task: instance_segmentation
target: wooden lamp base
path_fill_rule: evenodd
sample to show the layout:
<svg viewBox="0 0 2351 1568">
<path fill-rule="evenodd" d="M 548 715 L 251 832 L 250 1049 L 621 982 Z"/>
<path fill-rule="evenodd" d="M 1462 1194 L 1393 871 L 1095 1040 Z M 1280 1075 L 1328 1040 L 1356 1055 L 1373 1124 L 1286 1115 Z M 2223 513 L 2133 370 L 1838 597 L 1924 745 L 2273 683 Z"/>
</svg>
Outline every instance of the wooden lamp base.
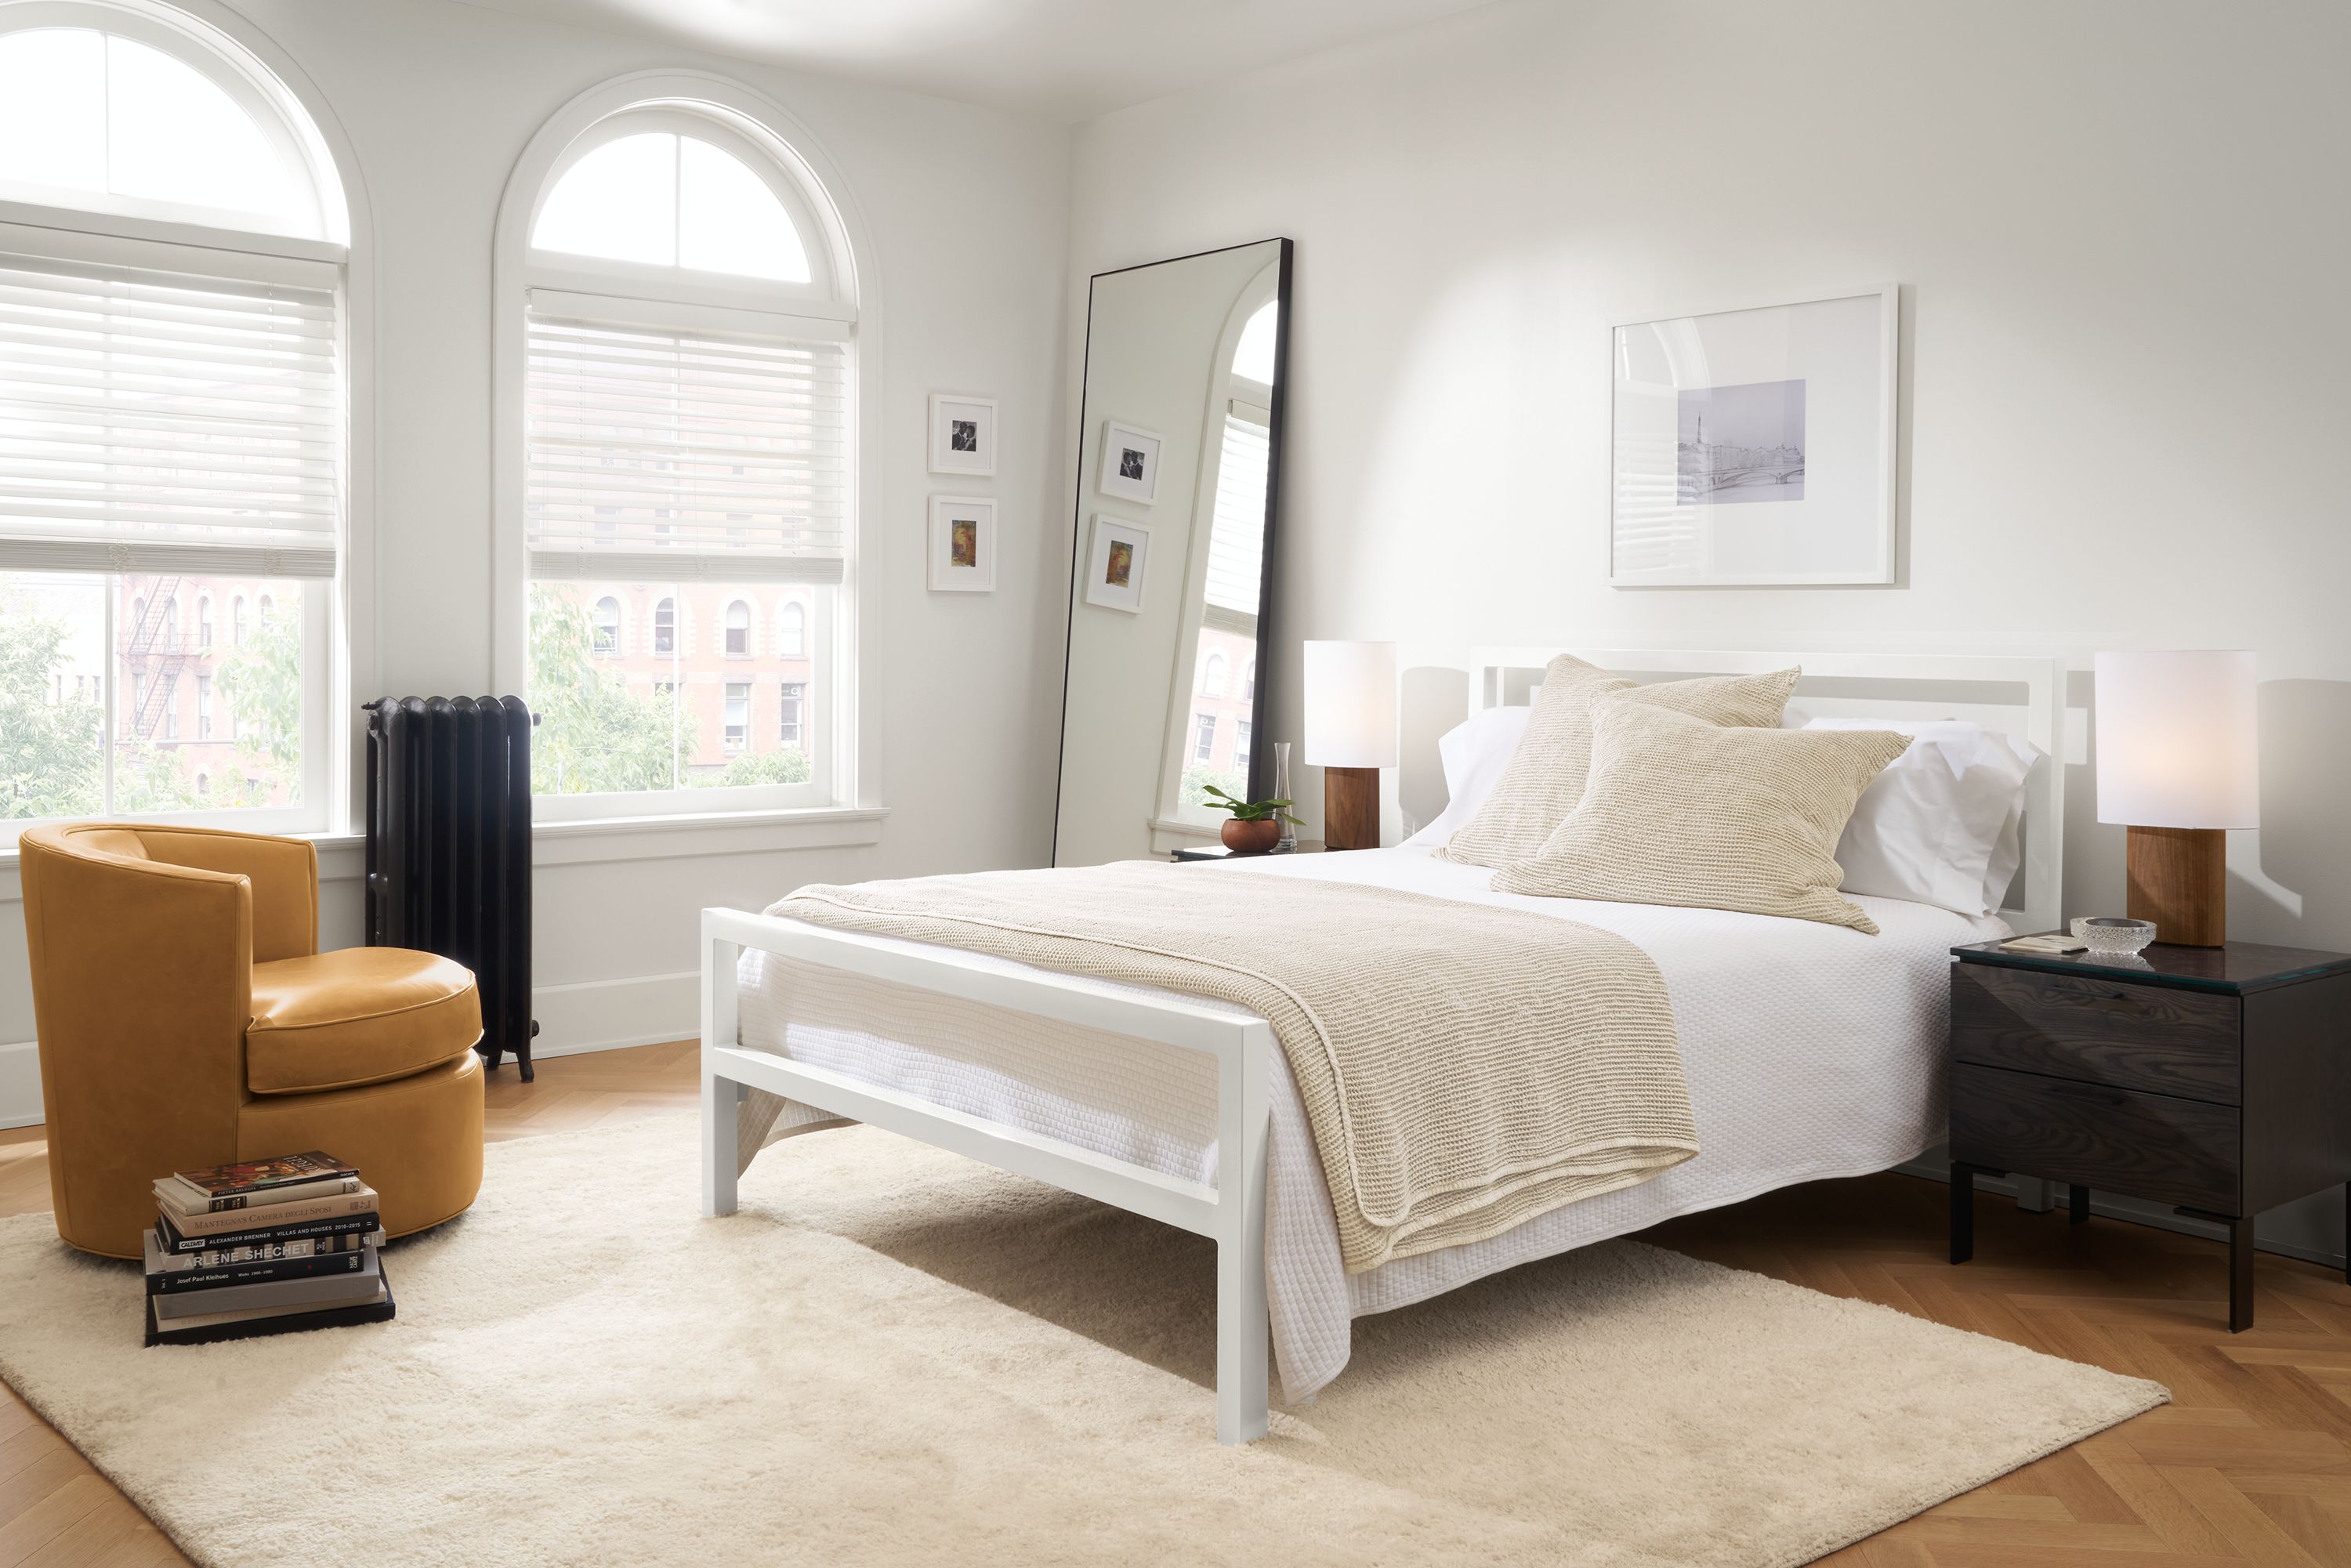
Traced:
<svg viewBox="0 0 2351 1568">
<path fill-rule="evenodd" d="M 2225 835 L 2224 831 L 2132 826 L 2127 829 L 2126 877 L 2128 917 L 2156 924 L 2158 943 L 2215 948 L 2225 944 Z"/>
<path fill-rule="evenodd" d="M 1325 852 L 1380 848 L 1379 768 L 1327 767 L 1323 769 L 1325 794 L 1323 840 Z"/>
</svg>

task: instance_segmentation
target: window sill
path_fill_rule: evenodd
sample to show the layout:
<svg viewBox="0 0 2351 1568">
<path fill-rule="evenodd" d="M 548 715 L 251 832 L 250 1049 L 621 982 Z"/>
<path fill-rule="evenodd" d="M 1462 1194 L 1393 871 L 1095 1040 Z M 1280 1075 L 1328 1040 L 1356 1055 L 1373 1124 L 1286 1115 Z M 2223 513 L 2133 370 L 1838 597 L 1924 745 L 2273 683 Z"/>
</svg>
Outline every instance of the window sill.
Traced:
<svg viewBox="0 0 2351 1568">
<path fill-rule="evenodd" d="M 534 823 L 533 862 L 536 867 L 871 845 L 879 841 L 888 808 L 823 807 L 622 818 Z M 304 834 L 318 846 L 321 883 L 359 879 L 365 875 L 365 839 L 363 833 Z M 13 844 L 0 849 L 0 904 L 21 901 L 19 854 Z"/>
<path fill-rule="evenodd" d="M 818 807 L 737 812 L 688 813 L 534 824 L 534 865 L 545 866 L 870 845 L 879 841 L 888 808 Z"/>
</svg>

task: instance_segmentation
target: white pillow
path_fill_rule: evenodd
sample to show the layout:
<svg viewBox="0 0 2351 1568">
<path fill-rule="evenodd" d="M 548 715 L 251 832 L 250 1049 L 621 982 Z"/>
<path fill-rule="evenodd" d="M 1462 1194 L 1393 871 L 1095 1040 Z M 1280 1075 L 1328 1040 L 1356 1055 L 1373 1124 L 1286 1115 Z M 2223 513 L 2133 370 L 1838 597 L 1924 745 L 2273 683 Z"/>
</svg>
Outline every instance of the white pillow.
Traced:
<svg viewBox="0 0 2351 1568">
<path fill-rule="evenodd" d="M 1815 718 L 1804 728 L 1895 730 L 1915 737 L 1908 750 L 1879 774 L 1861 798 L 1835 848 L 1844 892 L 1922 902 L 1972 916 L 1997 912 L 2021 862 L 2021 825 L 2025 781 L 2038 751 L 2029 744 L 1970 722 L 1873 718 Z"/>
<path fill-rule="evenodd" d="M 1491 792 L 1527 729 L 1531 706 L 1483 708 L 1440 737 L 1438 746 L 1449 801 L 1438 817 L 1406 840 L 1405 845 L 1435 848 L 1468 823 Z"/>
</svg>

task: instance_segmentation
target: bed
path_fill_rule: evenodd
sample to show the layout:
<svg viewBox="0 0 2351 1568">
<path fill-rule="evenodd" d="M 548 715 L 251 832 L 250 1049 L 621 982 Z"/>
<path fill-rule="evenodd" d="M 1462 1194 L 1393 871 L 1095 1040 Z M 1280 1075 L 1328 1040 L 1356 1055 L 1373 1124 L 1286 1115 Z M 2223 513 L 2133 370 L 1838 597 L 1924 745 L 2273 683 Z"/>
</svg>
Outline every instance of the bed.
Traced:
<svg viewBox="0 0 2351 1568">
<path fill-rule="evenodd" d="M 1708 910 L 1512 895 L 1489 890 L 1490 873 L 1409 848 L 1188 867 L 1186 876 L 1283 876 L 1363 883 L 1468 903 L 1509 905 L 1619 933 L 1655 960 L 1671 1000 L 1701 1153 L 1647 1182 L 1571 1204 L 1488 1239 L 1344 1272 L 1327 1187 L 1289 1066 L 1264 1018 L 1233 1006 L 1051 971 L 972 952 L 727 910 L 704 911 L 704 1211 L 731 1212 L 737 1170 L 737 1105 L 750 1088 L 790 1101 L 770 1138 L 854 1120 L 897 1132 L 1205 1235 L 1218 1245 L 1217 1437 L 1244 1442 L 1265 1431 L 1272 1348 L 1288 1399 L 1306 1400 L 1345 1366 L 1352 1319 L 1420 1301 L 1486 1274 L 1800 1181 L 1878 1171 L 1912 1161 L 1940 1140 L 1948 949 L 1954 944 L 2053 925 L 2063 813 L 2058 665 L 2030 657 L 1573 652 L 1637 680 L 1805 666 L 1792 715 L 1964 717 L 2029 741 L 2045 755 L 2025 789 L 2023 859 L 2010 908 L 1979 918 L 1890 898 L 1857 898 L 1881 928 L 1874 940 L 1808 922 Z M 1558 648 L 1480 649 L 1469 677 L 1474 706 L 1508 704 Z"/>
</svg>

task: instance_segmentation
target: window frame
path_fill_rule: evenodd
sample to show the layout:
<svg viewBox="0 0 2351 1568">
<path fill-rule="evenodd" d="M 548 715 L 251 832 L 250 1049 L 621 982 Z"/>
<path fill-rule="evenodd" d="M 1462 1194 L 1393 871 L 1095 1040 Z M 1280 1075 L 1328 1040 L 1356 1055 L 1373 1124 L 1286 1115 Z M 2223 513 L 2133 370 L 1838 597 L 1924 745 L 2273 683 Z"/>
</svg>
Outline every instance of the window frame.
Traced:
<svg viewBox="0 0 2351 1568">
<path fill-rule="evenodd" d="M 779 296 L 822 307 L 831 305 L 838 296 L 831 257 L 819 241 L 823 231 L 815 208 L 777 166 L 772 152 L 735 127 L 689 109 L 651 106 L 624 110 L 592 125 L 568 145 L 533 197 L 530 220 L 533 231 L 545 199 L 580 161 L 601 147 L 633 134 L 658 133 L 694 137 L 715 145 L 741 162 L 778 199 L 802 242 L 810 274 L 807 281 L 768 279 L 549 250 L 528 245 L 533 270 L 558 276 L 588 274 L 607 284 L 616 279 L 648 289 L 655 297 L 674 298 L 681 280 L 696 294 L 707 292 L 710 303 L 743 302 L 756 308 L 770 308 Z"/>
<path fill-rule="evenodd" d="M 669 818 L 781 819 L 823 812 L 879 814 L 880 730 L 862 718 L 859 674 L 877 655 L 876 632 L 858 609 L 861 572 L 875 535 L 863 498 L 881 494 L 881 409 L 882 316 L 863 224 L 844 196 L 849 185 L 804 126 L 773 100 L 733 79 L 704 71 L 651 70 L 623 76 L 581 93 L 548 120 L 528 143 L 508 181 L 494 242 L 493 449 L 494 591 L 493 673 L 501 689 L 523 690 L 528 677 L 528 575 L 525 504 L 527 445 L 525 316 L 532 289 L 596 296 L 624 313 L 650 294 L 656 307 L 714 327 L 734 311 L 832 323 L 851 342 L 846 402 L 852 455 L 845 470 L 842 579 L 811 606 L 809 649 L 824 689 L 809 737 L 813 777 L 807 783 L 534 797 L 538 820 L 555 828 L 626 831 Z M 572 160 L 617 135 L 655 127 L 653 113 L 678 113 L 741 138 L 759 155 L 744 161 L 774 188 L 778 170 L 795 186 L 784 195 L 810 261 L 810 284 L 778 283 L 536 252 L 528 243 L 540 201 Z M 737 330 L 778 329 L 741 317 Z M 818 291 L 831 278 L 831 298 Z"/>
<path fill-rule="evenodd" d="M 216 86 L 246 115 L 278 157 L 290 179 L 309 200 L 305 222 L 287 223 L 281 215 L 152 198 L 0 180 L 0 202 L 96 216 L 199 226 L 244 235 L 313 241 L 348 247 L 350 237 L 350 203 L 334 154 L 312 110 L 280 62 L 259 57 L 247 40 L 212 20 L 223 7 L 170 6 L 136 0 L 18 0 L 0 10 L 0 33 L 74 27 L 120 35 L 172 56 Z"/>
<path fill-rule="evenodd" d="M 297 806 L 137 813 L 107 806 L 109 819 L 327 837 L 348 831 L 360 811 L 360 733 L 337 716 L 350 714 L 355 686 L 374 677 L 371 556 L 374 459 L 372 246 L 364 192 L 350 148 L 316 86 L 291 57 L 232 7 L 214 0 L 21 0 L 0 7 L 0 32 L 57 26 L 121 34 L 172 55 L 227 91 L 282 156 L 289 147 L 319 211 L 318 235 L 291 232 L 269 216 L 92 192 L 0 183 L 0 246 L 49 259 L 331 291 L 336 306 L 342 455 L 336 575 L 302 580 L 304 683 L 301 800 Z M 124 572 L 102 573 L 107 669 L 99 694 L 110 738 L 119 721 L 114 581 Z M 13 860 L 18 833 L 44 819 L 0 821 L 0 861 Z"/>
</svg>

